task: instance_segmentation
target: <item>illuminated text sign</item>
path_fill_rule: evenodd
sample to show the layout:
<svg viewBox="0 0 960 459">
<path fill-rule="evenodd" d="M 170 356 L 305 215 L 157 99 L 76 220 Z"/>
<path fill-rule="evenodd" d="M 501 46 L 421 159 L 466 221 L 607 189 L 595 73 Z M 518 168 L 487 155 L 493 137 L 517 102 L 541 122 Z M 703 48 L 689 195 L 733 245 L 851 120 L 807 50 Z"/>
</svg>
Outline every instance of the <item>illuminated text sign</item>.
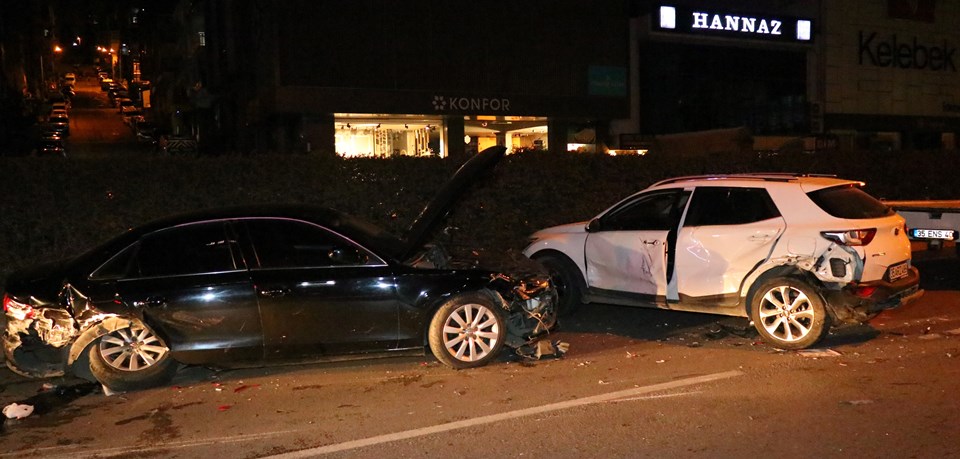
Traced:
<svg viewBox="0 0 960 459">
<path fill-rule="evenodd" d="M 655 30 L 671 32 L 679 32 L 695 34 L 783 41 L 808 42 L 812 40 L 812 21 L 808 19 L 735 13 L 722 13 L 671 6 L 660 6 L 653 24 Z"/>
</svg>

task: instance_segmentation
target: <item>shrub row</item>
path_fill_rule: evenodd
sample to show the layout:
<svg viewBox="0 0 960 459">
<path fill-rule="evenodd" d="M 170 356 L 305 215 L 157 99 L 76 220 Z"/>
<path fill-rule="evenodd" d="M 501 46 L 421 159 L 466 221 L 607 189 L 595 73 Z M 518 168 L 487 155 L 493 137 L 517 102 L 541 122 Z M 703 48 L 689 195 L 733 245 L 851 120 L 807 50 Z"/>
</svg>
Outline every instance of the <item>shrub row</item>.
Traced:
<svg viewBox="0 0 960 459">
<path fill-rule="evenodd" d="M 342 159 L 305 156 L 266 155 L 250 157 L 191 158 L 181 157 L 118 157 L 107 159 L 0 158 L 4 178 L 0 186 L 0 284 L 12 270 L 39 262 L 71 256 L 126 229 L 169 214 L 218 206 L 266 203 L 305 203 L 331 207 L 363 217 L 400 234 L 459 165 L 450 160 L 409 158 L 381 159 Z M 725 155 L 697 158 L 586 155 L 533 152 L 508 156 L 493 174 L 474 188 L 450 216 L 448 230 L 437 236 L 461 255 L 482 249 L 489 253 L 519 252 L 530 233 L 542 227 L 587 219 L 623 197 L 666 177 L 707 173 L 776 172 L 825 173 L 868 182 L 867 190 L 876 196 L 891 199 L 944 199 L 960 197 L 960 182 L 954 178 L 955 153 L 936 152 L 803 154 L 760 157 Z"/>
</svg>

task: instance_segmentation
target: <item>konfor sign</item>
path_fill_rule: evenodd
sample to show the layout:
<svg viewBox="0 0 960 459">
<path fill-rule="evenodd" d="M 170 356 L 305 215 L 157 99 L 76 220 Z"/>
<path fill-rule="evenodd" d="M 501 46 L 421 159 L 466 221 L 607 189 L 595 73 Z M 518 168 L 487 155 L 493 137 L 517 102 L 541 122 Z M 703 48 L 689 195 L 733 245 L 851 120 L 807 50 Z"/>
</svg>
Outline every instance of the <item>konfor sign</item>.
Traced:
<svg viewBox="0 0 960 459">
<path fill-rule="evenodd" d="M 879 37 L 877 32 L 867 33 L 859 31 L 859 63 L 863 65 L 867 64 L 879 67 L 891 67 L 895 68 L 958 72 L 953 58 L 957 49 L 952 46 L 944 39 L 941 44 L 922 43 L 917 36 L 903 40 L 895 32 L 885 37 Z"/>
</svg>

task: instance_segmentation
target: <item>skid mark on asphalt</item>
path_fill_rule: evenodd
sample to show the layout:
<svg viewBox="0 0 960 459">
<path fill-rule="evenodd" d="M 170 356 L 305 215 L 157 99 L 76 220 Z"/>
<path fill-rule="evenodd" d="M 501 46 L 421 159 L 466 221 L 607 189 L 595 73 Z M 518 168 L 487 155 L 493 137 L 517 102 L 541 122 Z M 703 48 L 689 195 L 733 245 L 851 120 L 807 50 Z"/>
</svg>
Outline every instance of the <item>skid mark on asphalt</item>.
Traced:
<svg viewBox="0 0 960 459">
<path fill-rule="evenodd" d="M 738 371 L 730 371 L 679 380 L 588 397 L 482 417 L 383 435 L 282 454 L 268 457 L 272 459 L 294 459 L 314 457 L 319 455 L 345 451 L 386 443 L 487 424 L 523 417 L 588 405 L 639 397 L 645 394 L 695 385 L 740 376 L 744 373 Z"/>
</svg>

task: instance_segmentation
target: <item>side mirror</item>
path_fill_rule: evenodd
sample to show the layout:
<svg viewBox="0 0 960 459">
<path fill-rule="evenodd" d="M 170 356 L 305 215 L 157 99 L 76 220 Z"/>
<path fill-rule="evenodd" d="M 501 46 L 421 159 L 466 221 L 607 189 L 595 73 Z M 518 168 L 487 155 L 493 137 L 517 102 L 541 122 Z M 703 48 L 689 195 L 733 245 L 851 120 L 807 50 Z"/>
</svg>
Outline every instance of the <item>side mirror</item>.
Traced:
<svg viewBox="0 0 960 459">
<path fill-rule="evenodd" d="M 594 218 L 587 224 L 586 228 L 585 228 L 588 233 L 591 233 L 600 231 L 600 222 L 598 218 Z"/>
</svg>

